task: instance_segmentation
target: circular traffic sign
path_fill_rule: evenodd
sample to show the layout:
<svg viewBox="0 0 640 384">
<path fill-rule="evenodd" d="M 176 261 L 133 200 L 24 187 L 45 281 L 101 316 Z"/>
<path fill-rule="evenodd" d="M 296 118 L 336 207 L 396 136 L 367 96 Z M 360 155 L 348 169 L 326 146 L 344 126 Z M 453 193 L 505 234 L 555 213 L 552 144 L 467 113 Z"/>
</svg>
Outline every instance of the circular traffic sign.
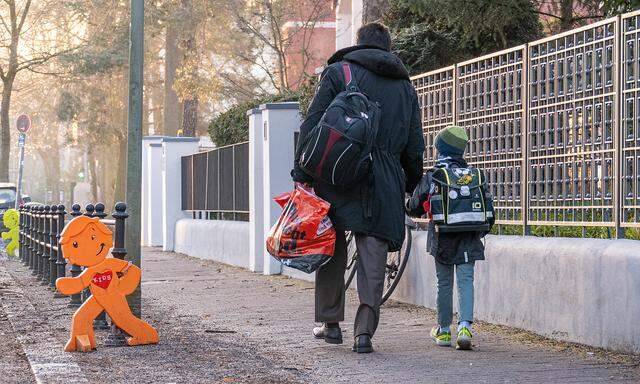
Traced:
<svg viewBox="0 0 640 384">
<path fill-rule="evenodd" d="M 25 133 L 28 131 L 31 125 L 31 121 L 28 115 L 24 114 L 21 115 L 17 117 L 16 126 L 19 131 Z"/>
</svg>

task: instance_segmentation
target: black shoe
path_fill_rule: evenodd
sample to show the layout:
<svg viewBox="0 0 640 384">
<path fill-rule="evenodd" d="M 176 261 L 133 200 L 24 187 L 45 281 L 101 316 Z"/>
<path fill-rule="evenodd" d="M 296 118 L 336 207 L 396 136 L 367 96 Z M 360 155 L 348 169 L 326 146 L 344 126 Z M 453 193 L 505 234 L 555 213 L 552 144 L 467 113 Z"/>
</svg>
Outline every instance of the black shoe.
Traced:
<svg viewBox="0 0 640 384">
<path fill-rule="evenodd" d="M 324 339 L 326 343 L 335 344 L 342 344 L 343 341 L 341 328 L 339 326 L 333 327 L 328 327 L 325 322 L 321 327 L 315 327 L 313 330 L 313 334 L 315 338 L 320 339 Z"/>
<path fill-rule="evenodd" d="M 356 337 L 352 349 L 353 352 L 362 353 L 369 353 L 373 352 L 373 348 L 370 335 L 364 334 Z"/>
</svg>

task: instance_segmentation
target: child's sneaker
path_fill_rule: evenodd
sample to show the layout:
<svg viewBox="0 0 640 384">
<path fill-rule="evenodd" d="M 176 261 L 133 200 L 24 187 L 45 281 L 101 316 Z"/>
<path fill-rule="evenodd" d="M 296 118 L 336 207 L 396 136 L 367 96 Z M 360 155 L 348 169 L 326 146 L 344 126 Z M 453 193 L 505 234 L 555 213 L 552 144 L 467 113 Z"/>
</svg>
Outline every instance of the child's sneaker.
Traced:
<svg viewBox="0 0 640 384">
<path fill-rule="evenodd" d="M 472 334 L 469 328 L 463 326 L 458 332 L 456 343 L 456 349 L 461 350 L 472 350 Z"/>
<path fill-rule="evenodd" d="M 432 339 L 435 341 L 436 345 L 440 346 L 444 346 L 448 347 L 451 346 L 451 332 L 449 331 L 442 331 L 440 327 L 438 326 L 434 326 L 431 330 L 430 334 Z"/>
</svg>

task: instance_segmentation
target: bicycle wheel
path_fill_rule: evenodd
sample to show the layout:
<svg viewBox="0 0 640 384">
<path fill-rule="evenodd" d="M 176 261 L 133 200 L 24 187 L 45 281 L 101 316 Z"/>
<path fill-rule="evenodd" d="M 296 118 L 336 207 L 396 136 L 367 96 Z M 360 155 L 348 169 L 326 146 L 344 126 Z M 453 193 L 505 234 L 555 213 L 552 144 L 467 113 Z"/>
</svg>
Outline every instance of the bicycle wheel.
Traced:
<svg viewBox="0 0 640 384">
<path fill-rule="evenodd" d="M 399 282 L 405 268 L 411 252 L 412 238 L 412 226 L 406 225 L 405 228 L 405 240 L 400 250 L 396 252 L 392 252 L 388 253 L 386 267 L 384 289 L 381 304 L 384 304 L 391 295 Z"/>
<path fill-rule="evenodd" d="M 392 294 L 398 283 L 406 266 L 410 254 L 412 241 L 412 235 L 411 231 L 414 227 L 413 222 L 408 222 L 405 228 L 406 232 L 405 236 L 405 240 L 400 250 L 395 252 L 389 252 L 387 259 L 383 295 L 381 303 L 384 303 Z M 355 244 L 355 239 L 352 233 L 347 233 L 347 261 L 348 259 L 347 270 L 348 276 L 344 286 L 348 289 L 356 274 L 358 258 L 357 252 Z"/>
</svg>

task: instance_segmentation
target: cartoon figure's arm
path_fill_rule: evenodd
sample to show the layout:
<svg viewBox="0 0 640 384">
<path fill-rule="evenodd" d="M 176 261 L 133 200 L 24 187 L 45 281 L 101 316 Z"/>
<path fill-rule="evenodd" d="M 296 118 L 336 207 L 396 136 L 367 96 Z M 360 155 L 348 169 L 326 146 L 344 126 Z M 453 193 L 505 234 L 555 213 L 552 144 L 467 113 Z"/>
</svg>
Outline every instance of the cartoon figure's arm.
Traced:
<svg viewBox="0 0 640 384">
<path fill-rule="evenodd" d="M 90 284 L 92 273 L 92 269 L 88 268 L 83 271 L 79 276 L 75 277 L 64 277 L 56 279 L 56 287 L 60 293 L 67 295 L 75 294 L 80 292 Z"/>
<path fill-rule="evenodd" d="M 0 234 L 3 240 L 9 239 L 10 237 L 10 233 L 8 232 L 3 232 Z"/>
<path fill-rule="evenodd" d="M 141 269 L 138 267 L 126 261 L 114 258 L 109 258 L 110 266 L 112 268 L 117 272 L 122 274 L 120 281 L 120 289 L 123 294 L 126 295 L 130 294 L 135 291 L 140 282 L 141 278 Z"/>
</svg>

